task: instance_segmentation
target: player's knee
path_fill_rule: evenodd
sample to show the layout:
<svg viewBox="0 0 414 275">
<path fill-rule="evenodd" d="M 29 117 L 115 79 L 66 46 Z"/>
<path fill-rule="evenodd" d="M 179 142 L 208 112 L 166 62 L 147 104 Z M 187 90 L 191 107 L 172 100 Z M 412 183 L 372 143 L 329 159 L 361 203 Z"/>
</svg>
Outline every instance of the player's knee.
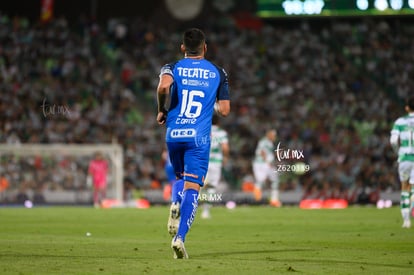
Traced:
<svg viewBox="0 0 414 275">
<path fill-rule="evenodd" d="M 191 189 L 198 191 L 200 190 L 200 184 L 194 182 L 186 181 L 185 180 L 184 186 L 184 190 Z"/>
</svg>

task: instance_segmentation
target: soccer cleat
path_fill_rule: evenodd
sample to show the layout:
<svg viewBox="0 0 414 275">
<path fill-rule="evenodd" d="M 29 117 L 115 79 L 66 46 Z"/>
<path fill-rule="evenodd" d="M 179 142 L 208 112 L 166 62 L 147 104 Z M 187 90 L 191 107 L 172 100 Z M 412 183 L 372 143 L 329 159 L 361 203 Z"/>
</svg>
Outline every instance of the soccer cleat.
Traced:
<svg viewBox="0 0 414 275">
<path fill-rule="evenodd" d="M 411 226 L 411 221 L 409 220 L 405 220 L 403 223 L 402 228 L 410 228 Z"/>
<path fill-rule="evenodd" d="M 210 219 L 211 217 L 210 212 L 207 210 L 203 210 L 202 215 L 201 213 L 201 218 L 206 219 Z"/>
<path fill-rule="evenodd" d="M 262 198 L 262 192 L 260 188 L 256 187 L 255 186 L 253 193 L 254 197 L 256 201 L 260 201 Z"/>
<path fill-rule="evenodd" d="M 174 259 L 187 259 L 189 258 L 185 248 L 183 240 L 178 236 L 177 236 L 173 238 L 172 242 L 171 247 L 174 253 Z"/>
<path fill-rule="evenodd" d="M 281 207 L 282 205 L 280 201 L 278 200 L 271 200 L 270 203 L 271 206 L 276 207 Z"/>
<path fill-rule="evenodd" d="M 180 205 L 177 201 L 176 203 L 172 203 L 170 207 L 170 211 L 167 225 L 168 233 L 173 237 L 177 234 L 180 220 Z"/>
</svg>

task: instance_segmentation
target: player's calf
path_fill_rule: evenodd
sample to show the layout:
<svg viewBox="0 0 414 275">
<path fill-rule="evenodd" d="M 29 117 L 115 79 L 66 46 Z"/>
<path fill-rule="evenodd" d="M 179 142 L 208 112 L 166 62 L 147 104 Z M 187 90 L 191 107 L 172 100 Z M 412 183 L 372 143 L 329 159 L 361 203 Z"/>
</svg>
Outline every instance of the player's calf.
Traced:
<svg viewBox="0 0 414 275">
<path fill-rule="evenodd" d="M 170 207 L 169 216 L 167 225 L 168 233 L 173 237 L 177 234 L 180 221 L 180 204 L 177 202 L 173 203 L 172 203 Z"/>
</svg>

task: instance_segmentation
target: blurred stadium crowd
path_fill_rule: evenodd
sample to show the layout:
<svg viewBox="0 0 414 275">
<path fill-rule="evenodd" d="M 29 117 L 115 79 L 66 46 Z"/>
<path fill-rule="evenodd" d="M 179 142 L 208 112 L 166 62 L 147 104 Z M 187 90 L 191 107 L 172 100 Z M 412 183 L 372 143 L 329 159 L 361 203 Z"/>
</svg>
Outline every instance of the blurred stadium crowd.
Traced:
<svg viewBox="0 0 414 275">
<path fill-rule="evenodd" d="M 303 175 L 281 174 L 281 190 L 302 190 L 305 197 L 341 197 L 355 203 L 363 190 L 375 197 L 375 192 L 387 190 L 399 190 L 395 163 L 396 157 L 389 144 L 389 134 L 393 121 L 403 113 L 403 100 L 414 89 L 414 24 L 401 24 L 397 19 L 333 20 L 316 23 L 309 21 L 285 23 L 261 21 L 253 26 L 242 27 L 231 16 L 204 22 L 203 27 L 208 38 L 208 58 L 227 70 L 230 80 L 233 113 L 220 123 L 229 132 L 231 156 L 223 177 L 231 189 L 241 189 L 246 182 L 251 181 L 251 162 L 256 144 L 266 128 L 273 127 L 278 130 L 278 140 L 285 148 L 300 149 L 305 153 L 305 162 L 310 165 L 310 171 Z M 10 17 L 0 12 L 0 143 L 104 143 L 119 142 L 125 148 L 125 182 L 141 190 L 157 188 L 166 182 L 161 155 L 163 148 L 163 128 L 157 126 L 155 119 L 155 92 L 160 66 L 182 57 L 179 51 L 181 29 L 162 28 L 138 18 L 127 20 L 114 18 L 102 24 L 84 18 L 76 22 L 69 22 L 63 17 L 57 18 L 46 24 L 31 22 L 23 17 Z M 27 159 L 10 163 L 3 160 L 0 173 L 8 177 L 11 187 L 18 188 L 24 183 L 22 168 L 35 171 L 44 170 L 41 163 Z M 44 188 L 45 178 L 52 177 L 54 173 L 35 172 L 28 187 L 34 190 Z M 71 186 L 66 187 L 64 176 L 54 188 L 83 188 L 85 179 L 81 177 Z M 66 174 L 72 178 L 81 169 L 74 167 Z"/>
</svg>

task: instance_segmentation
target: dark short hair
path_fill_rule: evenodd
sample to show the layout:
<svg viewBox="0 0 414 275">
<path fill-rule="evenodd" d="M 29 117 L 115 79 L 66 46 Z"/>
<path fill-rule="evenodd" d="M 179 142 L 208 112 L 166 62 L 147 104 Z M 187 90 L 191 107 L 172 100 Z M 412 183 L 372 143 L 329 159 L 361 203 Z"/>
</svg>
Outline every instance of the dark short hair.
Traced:
<svg viewBox="0 0 414 275">
<path fill-rule="evenodd" d="M 411 97 L 407 99 L 406 102 L 406 106 L 408 106 L 408 108 L 412 111 L 414 111 L 414 97 Z"/>
<path fill-rule="evenodd" d="M 183 44 L 185 48 L 187 53 L 191 55 L 195 55 L 201 53 L 202 47 L 205 42 L 205 34 L 199 29 L 195 28 L 191 28 L 191 29 L 186 30 L 183 35 Z"/>
</svg>

